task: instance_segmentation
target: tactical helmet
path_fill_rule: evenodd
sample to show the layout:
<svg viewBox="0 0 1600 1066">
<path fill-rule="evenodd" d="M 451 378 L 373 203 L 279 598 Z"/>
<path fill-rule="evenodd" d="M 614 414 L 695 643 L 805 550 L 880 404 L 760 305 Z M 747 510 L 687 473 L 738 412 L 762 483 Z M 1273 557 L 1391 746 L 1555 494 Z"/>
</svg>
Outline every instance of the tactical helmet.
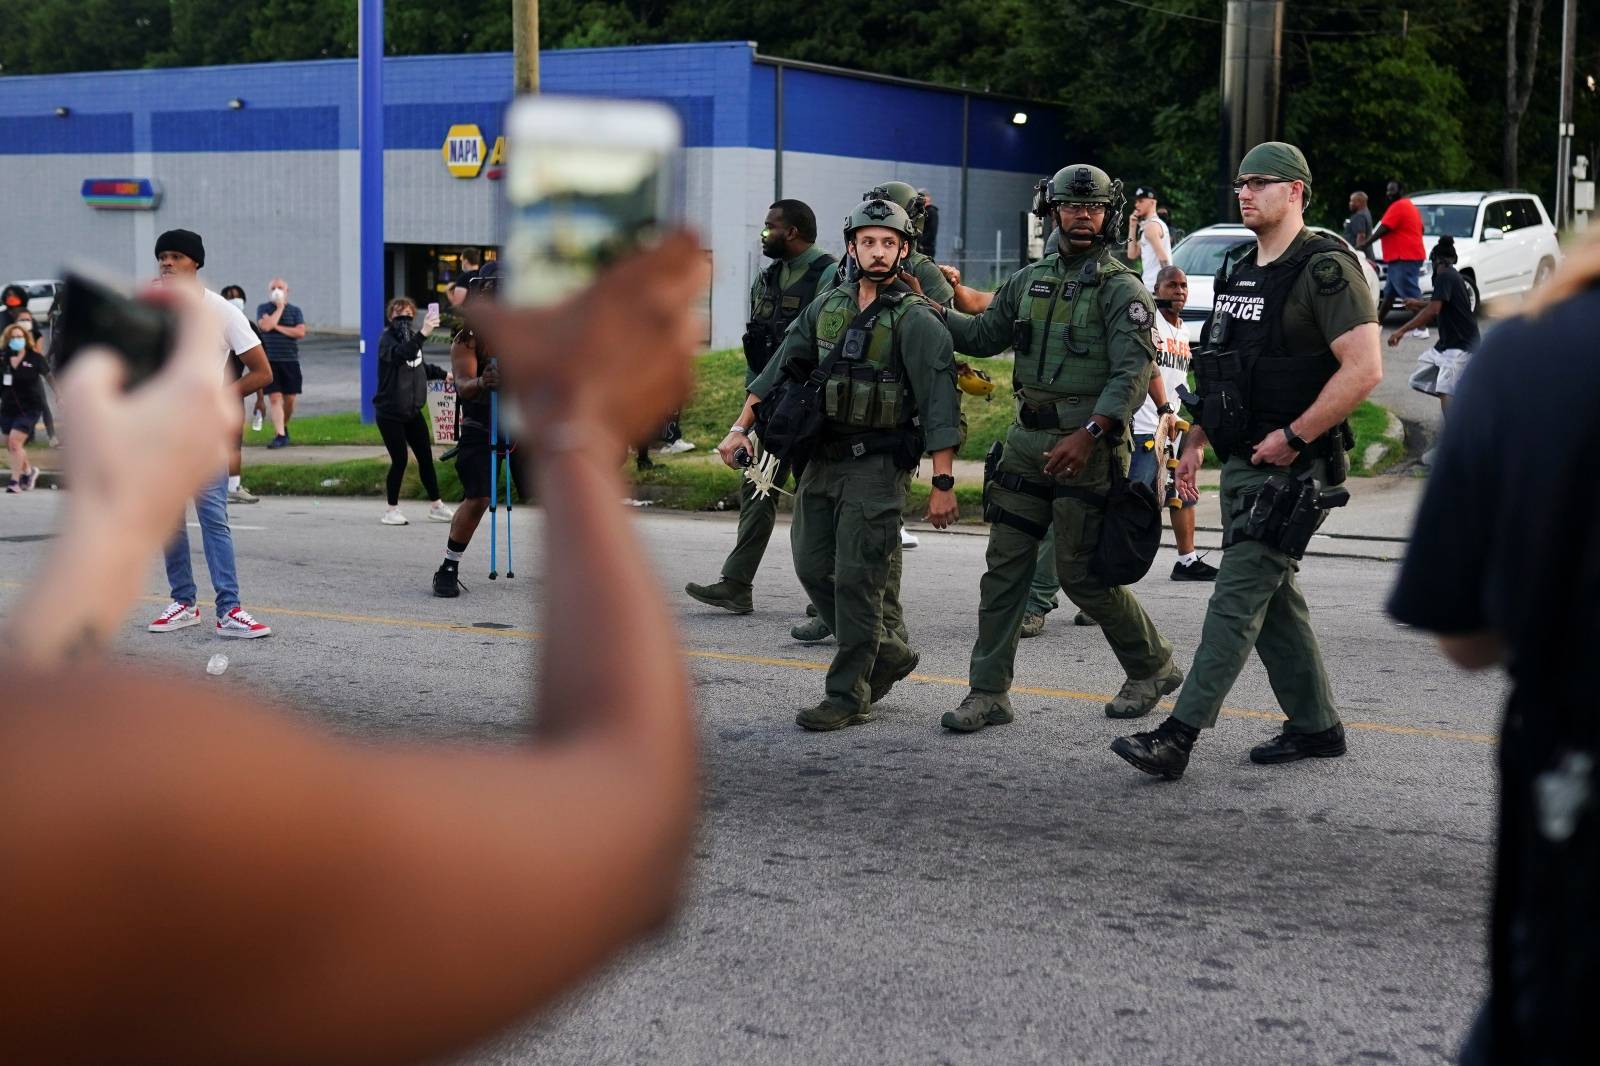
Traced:
<svg viewBox="0 0 1600 1066">
<path fill-rule="evenodd" d="M 1056 207 L 1063 204 L 1099 204 L 1107 208 L 1099 237 L 1108 244 L 1119 240 L 1122 227 L 1121 217 L 1125 204 L 1122 182 L 1111 178 L 1104 170 L 1089 164 L 1070 164 L 1061 169 L 1051 178 L 1036 185 L 1035 213 L 1047 218 L 1053 215 Z"/>
<path fill-rule="evenodd" d="M 913 227 L 912 238 L 919 237 L 924 225 L 927 202 L 926 197 L 909 184 L 896 180 L 892 180 L 880 184 L 863 194 L 863 201 L 878 199 L 888 200 L 905 210 Z"/>
<path fill-rule="evenodd" d="M 844 236 L 847 243 L 851 240 L 855 231 L 860 228 L 873 227 L 884 227 L 899 233 L 908 240 L 915 239 L 916 231 L 906 210 L 888 199 L 874 198 L 865 201 L 852 211 L 844 222 Z"/>
</svg>

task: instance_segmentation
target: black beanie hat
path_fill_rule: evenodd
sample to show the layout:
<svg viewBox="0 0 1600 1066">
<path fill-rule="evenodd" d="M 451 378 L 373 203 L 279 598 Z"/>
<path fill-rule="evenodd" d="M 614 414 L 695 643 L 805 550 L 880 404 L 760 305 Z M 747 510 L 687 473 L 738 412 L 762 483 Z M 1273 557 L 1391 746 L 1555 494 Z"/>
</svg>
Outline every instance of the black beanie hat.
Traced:
<svg viewBox="0 0 1600 1066">
<path fill-rule="evenodd" d="M 1430 259 L 1435 260 L 1446 259 L 1453 262 L 1457 260 L 1458 256 L 1453 237 L 1447 234 L 1438 237 L 1435 245 L 1430 254 Z"/>
<path fill-rule="evenodd" d="M 163 252 L 174 251 L 182 254 L 195 261 L 198 267 L 204 267 L 205 254 L 202 238 L 196 233 L 183 229 L 175 229 L 164 232 L 158 239 L 155 248 L 155 254 L 158 258 Z"/>
</svg>

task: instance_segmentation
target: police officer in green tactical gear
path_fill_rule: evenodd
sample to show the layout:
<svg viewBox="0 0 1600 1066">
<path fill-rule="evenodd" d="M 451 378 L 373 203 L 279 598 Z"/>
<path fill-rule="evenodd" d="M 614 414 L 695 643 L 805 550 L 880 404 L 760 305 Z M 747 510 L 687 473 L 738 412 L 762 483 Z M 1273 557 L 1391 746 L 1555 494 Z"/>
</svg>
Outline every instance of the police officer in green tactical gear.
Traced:
<svg viewBox="0 0 1600 1066">
<path fill-rule="evenodd" d="M 1241 255 L 1229 254 L 1217 275 L 1215 304 L 1193 361 L 1197 395 L 1183 395 L 1194 421 L 1176 476 L 1184 499 L 1197 499 L 1196 472 L 1207 440 L 1224 462 L 1220 479 L 1225 548 L 1189 677 L 1172 715 L 1154 730 L 1116 739 L 1111 749 L 1137 769 L 1172 781 L 1182 776 L 1200 730 L 1214 726 L 1224 700 L 1253 648 L 1257 651 L 1287 720 L 1279 736 L 1250 750 L 1253 763 L 1272 764 L 1345 754 L 1346 743 L 1307 608 L 1294 576 L 1307 543 L 1328 509 L 1349 498 L 1340 485 L 1349 469 L 1345 451 L 1354 443 L 1345 420 L 1381 379 L 1382 364 L 1375 310 L 1357 257 L 1336 241 L 1313 234 L 1302 221 L 1312 176 L 1301 150 L 1284 142 L 1266 142 L 1251 149 L 1240 162 L 1234 183 L 1243 222 L 1257 238 Z"/>
<path fill-rule="evenodd" d="M 797 487 L 791 536 L 797 575 L 839 644 L 825 679 L 826 698 L 798 715 L 797 723 L 810 730 L 832 730 L 871 720 L 873 706 L 919 662 L 900 628 L 885 624 L 885 599 L 909 478 L 926 451 L 932 454 L 933 479 L 927 519 L 941 529 L 958 518 L 953 475 L 958 403 L 950 336 L 923 301 L 897 278 L 916 232 L 904 210 L 887 200 L 864 201 L 845 221 L 846 246 L 859 266 L 859 277 L 810 304 L 791 327 L 771 362 L 750 387 L 746 405 L 717 451 L 731 467 L 747 444 L 758 404 L 784 380 L 822 380 L 825 419 Z"/>
<path fill-rule="evenodd" d="M 914 248 L 902 263 L 902 272 L 915 282 L 912 289 L 937 305 L 949 305 L 955 291 L 934 260 Z M 863 201 L 882 199 L 897 204 L 906 212 L 919 239 L 926 219 L 927 199 L 909 184 L 898 180 L 890 180 L 879 184 L 863 194 Z M 851 265 L 848 260 L 841 263 L 837 276 L 840 283 L 849 280 Z"/>
<path fill-rule="evenodd" d="M 1126 674 L 1126 682 L 1104 711 L 1113 718 L 1142 716 L 1184 681 L 1170 648 L 1129 589 L 1104 585 L 1089 572 L 1100 533 L 1103 503 L 1113 483 L 1113 465 L 1125 475 L 1131 452 L 1129 420 L 1146 393 L 1153 366 L 1153 304 L 1136 273 L 1110 256 L 1121 234 L 1122 187 L 1098 167 L 1074 163 L 1040 184 L 1037 208 L 1051 215 L 1061 228 L 1061 248 L 1011 276 L 980 315 L 946 314 L 955 346 L 973 355 L 992 355 L 1013 347 L 1017 414 L 985 486 L 985 516 L 992 524 L 980 592 L 979 632 L 969 664 L 970 693 L 941 720 L 944 727 L 965 733 L 1014 720 L 1009 697 L 1021 618 L 1026 605 L 1039 542 L 1053 525 L 1059 578 L 1068 598 L 1099 623 Z"/>
<path fill-rule="evenodd" d="M 746 389 L 769 364 L 789 327 L 814 300 L 834 288 L 836 259 L 815 245 L 818 230 L 813 210 L 801 201 L 786 198 L 770 205 L 761 231 L 762 253 L 774 261 L 753 280 L 750 302 L 751 316 L 743 340 L 747 366 Z M 692 599 L 742 615 L 753 611 L 753 582 L 776 522 L 777 494 L 756 495 L 751 481 L 741 481 L 739 521 L 735 545 L 723 564 L 720 581 L 709 585 L 689 583 L 685 590 Z M 802 622 L 793 632 L 797 639 L 819 640 L 828 636 L 827 626 L 815 618 Z"/>
</svg>

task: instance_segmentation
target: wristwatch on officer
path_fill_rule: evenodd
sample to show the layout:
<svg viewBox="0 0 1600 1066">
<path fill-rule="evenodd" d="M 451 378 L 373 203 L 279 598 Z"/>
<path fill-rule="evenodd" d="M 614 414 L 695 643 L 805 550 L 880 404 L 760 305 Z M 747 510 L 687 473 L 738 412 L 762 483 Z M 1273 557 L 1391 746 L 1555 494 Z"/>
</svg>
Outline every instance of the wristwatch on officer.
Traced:
<svg viewBox="0 0 1600 1066">
<path fill-rule="evenodd" d="M 1092 420 L 1085 424 L 1083 428 L 1093 440 L 1098 441 L 1104 436 L 1105 430 L 1099 423 Z"/>
<path fill-rule="evenodd" d="M 955 480 L 952 474 L 934 474 L 931 479 L 931 484 L 934 489 L 941 491 L 952 491 L 955 485 Z"/>
<path fill-rule="evenodd" d="M 1282 428 L 1282 432 L 1287 443 L 1296 452 L 1303 452 L 1308 445 L 1307 441 L 1297 435 L 1294 431 L 1291 426 L 1287 425 Z"/>
<path fill-rule="evenodd" d="M 1162 404 L 1156 408 L 1158 415 L 1170 415 L 1174 414 L 1174 409 L 1171 403 L 1170 402 Z"/>
</svg>

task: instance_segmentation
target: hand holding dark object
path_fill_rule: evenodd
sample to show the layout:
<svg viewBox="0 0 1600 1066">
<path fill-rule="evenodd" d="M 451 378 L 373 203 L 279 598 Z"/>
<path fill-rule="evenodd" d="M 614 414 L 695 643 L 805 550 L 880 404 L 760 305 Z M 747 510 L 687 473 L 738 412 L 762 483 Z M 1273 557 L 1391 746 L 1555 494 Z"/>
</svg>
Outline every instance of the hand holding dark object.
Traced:
<svg viewBox="0 0 1600 1066">
<path fill-rule="evenodd" d="M 1076 477 L 1082 472 L 1096 441 L 1084 430 L 1080 429 L 1063 437 L 1050 451 L 1045 454 L 1044 472 L 1052 478 L 1063 474 L 1068 477 Z"/>
<path fill-rule="evenodd" d="M 902 266 L 899 272 L 899 279 L 909 287 L 913 292 L 922 297 L 927 298 L 919 280 L 915 276 L 914 274 Z"/>
<path fill-rule="evenodd" d="M 733 469 L 738 469 L 749 464 L 749 439 L 744 433 L 730 432 L 718 445 L 716 450 L 719 456 L 726 465 Z M 739 461 L 742 453 L 746 458 L 744 462 Z"/>
<path fill-rule="evenodd" d="M 500 374 L 496 363 L 490 362 L 489 366 L 482 370 L 479 376 L 479 384 L 481 388 L 490 391 L 497 391 L 500 387 Z"/>
</svg>

